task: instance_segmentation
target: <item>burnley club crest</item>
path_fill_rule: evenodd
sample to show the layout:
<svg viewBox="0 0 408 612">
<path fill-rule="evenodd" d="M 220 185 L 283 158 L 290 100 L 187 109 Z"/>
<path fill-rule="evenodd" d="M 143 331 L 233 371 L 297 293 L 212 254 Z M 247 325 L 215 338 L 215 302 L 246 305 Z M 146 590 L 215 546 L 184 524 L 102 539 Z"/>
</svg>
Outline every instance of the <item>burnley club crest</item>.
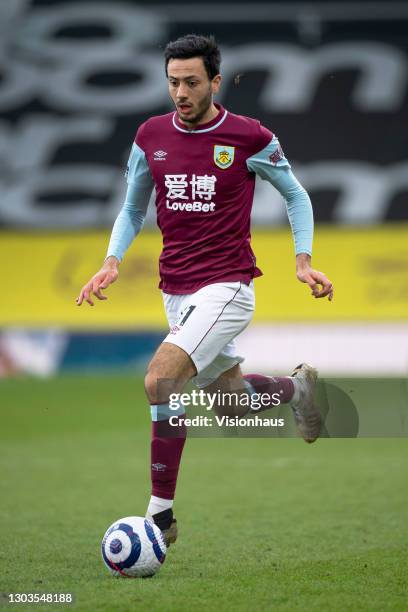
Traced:
<svg viewBox="0 0 408 612">
<path fill-rule="evenodd" d="M 214 159 L 215 163 L 218 167 L 222 169 L 226 169 L 230 167 L 234 160 L 235 151 L 235 147 L 229 146 L 218 145 L 214 145 Z"/>
</svg>

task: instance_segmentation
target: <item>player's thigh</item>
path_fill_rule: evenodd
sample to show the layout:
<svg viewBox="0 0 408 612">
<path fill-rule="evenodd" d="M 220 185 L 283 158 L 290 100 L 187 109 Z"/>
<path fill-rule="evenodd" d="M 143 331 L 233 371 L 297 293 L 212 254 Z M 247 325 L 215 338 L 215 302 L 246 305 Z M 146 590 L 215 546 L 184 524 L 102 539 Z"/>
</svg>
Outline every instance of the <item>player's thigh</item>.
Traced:
<svg viewBox="0 0 408 612">
<path fill-rule="evenodd" d="M 168 401 L 168 397 L 171 393 L 180 392 L 185 384 L 197 373 L 194 364 L 188 354 L 182 349 L 175 345 L 167 343 L 162 343 L 157 350 L 148 366 L 145 378 L 145 389 L 148 397 L 151 403 L 164 403 Z"/>
<path fill-rule="evenodd" d="M 198 374 L 204 371 L 233 339 L 246 328 L 253 316 L 254 304 L 253 284 L 249 286 L 239 282 L 219 283 L 209 285 L 186 297 L 181 311 L 164 342 L 176 345 L 187 353 L 194 364 Z M 230 362 L 225 370 L 236 364 Z"/>
</svg>

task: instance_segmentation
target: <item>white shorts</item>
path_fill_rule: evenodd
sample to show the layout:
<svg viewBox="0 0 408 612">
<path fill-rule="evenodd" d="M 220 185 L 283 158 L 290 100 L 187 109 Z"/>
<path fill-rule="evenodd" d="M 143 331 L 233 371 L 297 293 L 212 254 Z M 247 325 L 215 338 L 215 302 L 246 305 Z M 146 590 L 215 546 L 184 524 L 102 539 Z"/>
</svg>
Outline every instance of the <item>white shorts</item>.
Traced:
<svg viewBox="0 0 408 612">
<path fill-rule="evenodd" d="M 255 302 L 253 281 L 248 285 L 240 281 L 216 283 L 205 286 L 194 293 L 185 295 L 175 295 L 163 293 L 164 304 L 170 329 L 170 332 L 163 341 L 179 346 L 190 356 L 197 370 L 197 375 L 193 381 L 200 387 L 204 387 L 214 381 L 224 372 L 230 369 L 235 365 L 243 362 L 244 358 L 237 354 L 234 338 L 244 330 L 252 319 Z"/>
</svg>

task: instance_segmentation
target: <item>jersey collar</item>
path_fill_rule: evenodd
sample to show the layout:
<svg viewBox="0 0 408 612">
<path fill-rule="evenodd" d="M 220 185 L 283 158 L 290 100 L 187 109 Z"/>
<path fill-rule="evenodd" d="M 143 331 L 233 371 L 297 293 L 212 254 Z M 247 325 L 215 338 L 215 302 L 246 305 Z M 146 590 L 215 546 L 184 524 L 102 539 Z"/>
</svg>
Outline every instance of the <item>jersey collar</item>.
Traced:
<svg viewBox="0 0 408 612">
<path fill-rule="evenodd" d="M 197 129 L 191 130 L 186 129 L 185 125 L 179 120 L 178 113 L 174 112 L 172 119 L 173 124 L 176 129 L 182 132 L 189 134 L 205 133 L 213 130 L 220 126 L 224 121 L 228 113 L 228 111 L 219 104 L 215 103 L 216 108 L 219 110 L 218 114 L 210 121 L 204 124 L 200 124 Z"/>
</svg>

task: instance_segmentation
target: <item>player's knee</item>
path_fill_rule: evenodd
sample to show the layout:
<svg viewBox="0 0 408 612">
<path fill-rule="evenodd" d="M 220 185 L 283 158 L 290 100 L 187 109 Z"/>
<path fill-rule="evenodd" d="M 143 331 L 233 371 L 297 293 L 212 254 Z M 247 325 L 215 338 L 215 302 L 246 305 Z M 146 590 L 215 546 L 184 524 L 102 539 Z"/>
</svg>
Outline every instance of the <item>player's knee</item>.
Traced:
<svg viewBox="0 0 408 612">
<path fill-rule="evenodd" d="M 165 372 L 162 371 L 160 367 L 156 367 L 152 364 L 148 369 L 144 380 L 145 392 L 150 404 L 162 404 L 168 402 L 171 394 L 180 390 L 176 380 L 165 376 Z"/>
<path fill-rule="evenodd" d="M 158 391 L 159 383 L 160 379 L 158 374 L 154 368 L 149 368 L 145 376 L 144 382 L 145 392 L 150 404 L 154 404 L 158 403 Z"/>
</svg>

